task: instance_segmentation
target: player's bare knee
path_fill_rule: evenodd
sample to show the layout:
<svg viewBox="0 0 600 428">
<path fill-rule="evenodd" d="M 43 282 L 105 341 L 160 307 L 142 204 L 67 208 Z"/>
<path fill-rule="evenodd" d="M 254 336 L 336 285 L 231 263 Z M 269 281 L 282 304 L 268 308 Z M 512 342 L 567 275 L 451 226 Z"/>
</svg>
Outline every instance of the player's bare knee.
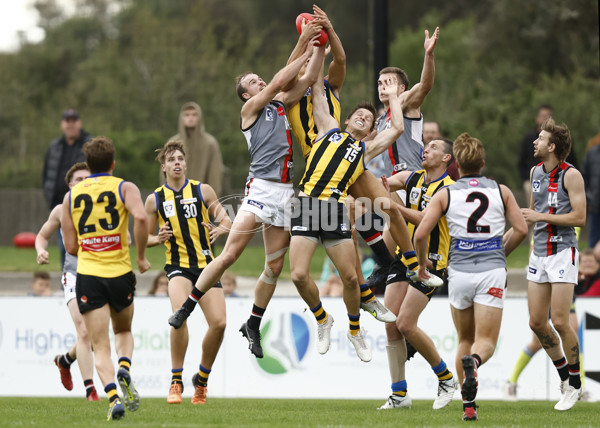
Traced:
<svg viewBox="0 0 600 428">
<path fill-rule="evenodd" d="M 402 316 L 398 317 L 395 324 L 398 331 L 400 331 L 403 336 L 406 337 L 410 336 L 411 332 L 416 328 L 416 323 L 415 323 L 410 320 L 409 320 L 401 315 Z"/>
<path fill-rule="evenodd" d="M 225 317 L 219 319 L 211 321 L 208 326 L 209 330 L 211 330 L 216 334 L 223 335 L 225 331 L 226 327 L 226 321 Z"/>
<path fill-rule="evenodd" d="M 310 278 L 309 273 L 308 271 L 299 269 L 295 269 L 291 271 L 291 276 L 292 280 L 296 286 L 297 287 L 305 287 L 308 283 Z"/>
<path fill-rule="evenodd" d="M 553 316 L 552 321 L 552 323 L 554 327 L 559 334 L 561 336 L 565 335 L 564 334 L 569 332 L 569 330 L 572 330 L 569 322 L 568 318 L 558 317 L 554 318 Z"/>
<path fill-rule="evenodd" d="M 545 317 L 542 321 L 542 319 L 530 318 L 529 322 L 529 326 L 532 331 L 537 335 L 544 330 L 547 324 L 547 320 Z"/>
</svg>

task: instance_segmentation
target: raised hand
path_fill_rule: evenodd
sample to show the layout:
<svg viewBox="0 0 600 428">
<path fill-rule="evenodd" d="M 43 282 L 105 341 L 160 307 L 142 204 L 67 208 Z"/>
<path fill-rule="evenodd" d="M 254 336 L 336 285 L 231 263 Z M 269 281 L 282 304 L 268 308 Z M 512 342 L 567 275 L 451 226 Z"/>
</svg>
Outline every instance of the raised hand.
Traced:
<svg viewBox="0 0 600 428">
<path fill-rule="evenodd" d="M 227 231 L 223 230 L 220 228 L 216 226 L 211 223 L 206 223 L 202 222 L 201 224 L 206 228 L 209 230 L 210 242 L 212 245 L 220 235 L 227 233 Z"/>
<path fill-rule="evenodd" d="M 399 95 L 399 90 L 398 81 L 396 76 L 395 76 L 384 79 L 382 82 L 382 86 L 381 93 L 383 95 L 391 96 L 389 95 Z"/>
<path fill-rule="evenodd" d="M 437 41 L 439 37 L 439 27 L 436 27 L 435 31 L 431 37 L 429 37 L 429 32 L 426 28 L 425 33 L 425 39 L 424 46 L 426 54 L 430 54 L 434 51 Z"/>
<path fill-rule="evenodd" d="M 313 5 L 313 14 L 315 17 L 315 21 L 322 25 L 323 29 L 327 32 L 329 32 L 334 29 L 326 13 L 316 5 Z"/>
</svg>

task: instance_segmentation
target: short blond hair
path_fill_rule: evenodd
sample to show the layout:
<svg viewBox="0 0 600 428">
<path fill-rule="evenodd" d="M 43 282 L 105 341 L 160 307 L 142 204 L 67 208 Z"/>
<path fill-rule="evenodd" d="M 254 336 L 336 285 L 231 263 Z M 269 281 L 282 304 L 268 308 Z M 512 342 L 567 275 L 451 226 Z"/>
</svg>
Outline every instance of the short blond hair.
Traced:
<svg viewBox="0 0 600 428">
<path fill-rule="evenodd" d="M 453 145 L 453 154 L 460 169 L 463 174 L 472 174 L 480 172 L 485 159 L 485 150 L 482 142 L 478 139 L 471 136 L 467 133 L 463 133 L 458 136 Z"/>
</svg>

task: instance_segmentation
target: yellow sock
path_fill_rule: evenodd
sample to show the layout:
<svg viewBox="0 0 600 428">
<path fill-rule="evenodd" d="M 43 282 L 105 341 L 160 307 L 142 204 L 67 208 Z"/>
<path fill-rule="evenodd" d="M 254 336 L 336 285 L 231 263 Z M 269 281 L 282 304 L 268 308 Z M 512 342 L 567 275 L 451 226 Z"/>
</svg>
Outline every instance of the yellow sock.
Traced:
<svg viewBox="0 0 600 428">
<path fill-rule="evenodd" d="M 514 368 L 513 373 L 509 380 L 511 383 L 516 384 L 520 375 L 523 370 L 527 365 L 531 359 L 533 355 L 529 355 L 525 350 L 522 350 L 515 364 Z M 526 347 L 527 351 L 530 350 Z"/>
</svg>

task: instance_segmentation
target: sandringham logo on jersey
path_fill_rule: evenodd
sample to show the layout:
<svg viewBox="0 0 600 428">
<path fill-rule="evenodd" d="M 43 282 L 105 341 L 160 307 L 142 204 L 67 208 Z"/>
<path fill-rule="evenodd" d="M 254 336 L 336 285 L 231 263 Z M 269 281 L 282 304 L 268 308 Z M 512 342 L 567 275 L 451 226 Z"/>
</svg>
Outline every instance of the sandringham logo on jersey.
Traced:
<svg viewBox="0 0 600 428">
<path fill-rule="evenodd" d="M 444 260 L 444 256 L 441 254 L 433 253 L 429 253 L 428 255 L 428 259 L 434 261 L 442 261 Z"/>
<path fill-rule="evenodd" d="M 114 235 L 98 236 L 97 237 L 83 238 L 81 241 L 81 251 L 90 251 L 97 252 L 119 250 L 122 248 L 121 241 L 121 237 L 119 233 Z"/>
<path fill-rule="evenodd" d="M 190 204 L 198 202 L 196 197 L 192 197 L 192 198 L 183 199 L 179 202 L 182 204 Z"/>
<path fill-rule="evenodd" d="M 488 251 L 502 249 L 502 237 L 497 237 L 489 240 L 484 240 L 480 241 L 476 240 L 469 240 L 457 239 L 455 245 L 455 249 L 462 251 Z"/>
<path fill-rule="evenodd" d="M 533 192 L 537 192 L 536 193 L 540 192 L 541 184 L 540 180 L 533 180 L 532 183 L 532 188 Z"/>
</svg>

